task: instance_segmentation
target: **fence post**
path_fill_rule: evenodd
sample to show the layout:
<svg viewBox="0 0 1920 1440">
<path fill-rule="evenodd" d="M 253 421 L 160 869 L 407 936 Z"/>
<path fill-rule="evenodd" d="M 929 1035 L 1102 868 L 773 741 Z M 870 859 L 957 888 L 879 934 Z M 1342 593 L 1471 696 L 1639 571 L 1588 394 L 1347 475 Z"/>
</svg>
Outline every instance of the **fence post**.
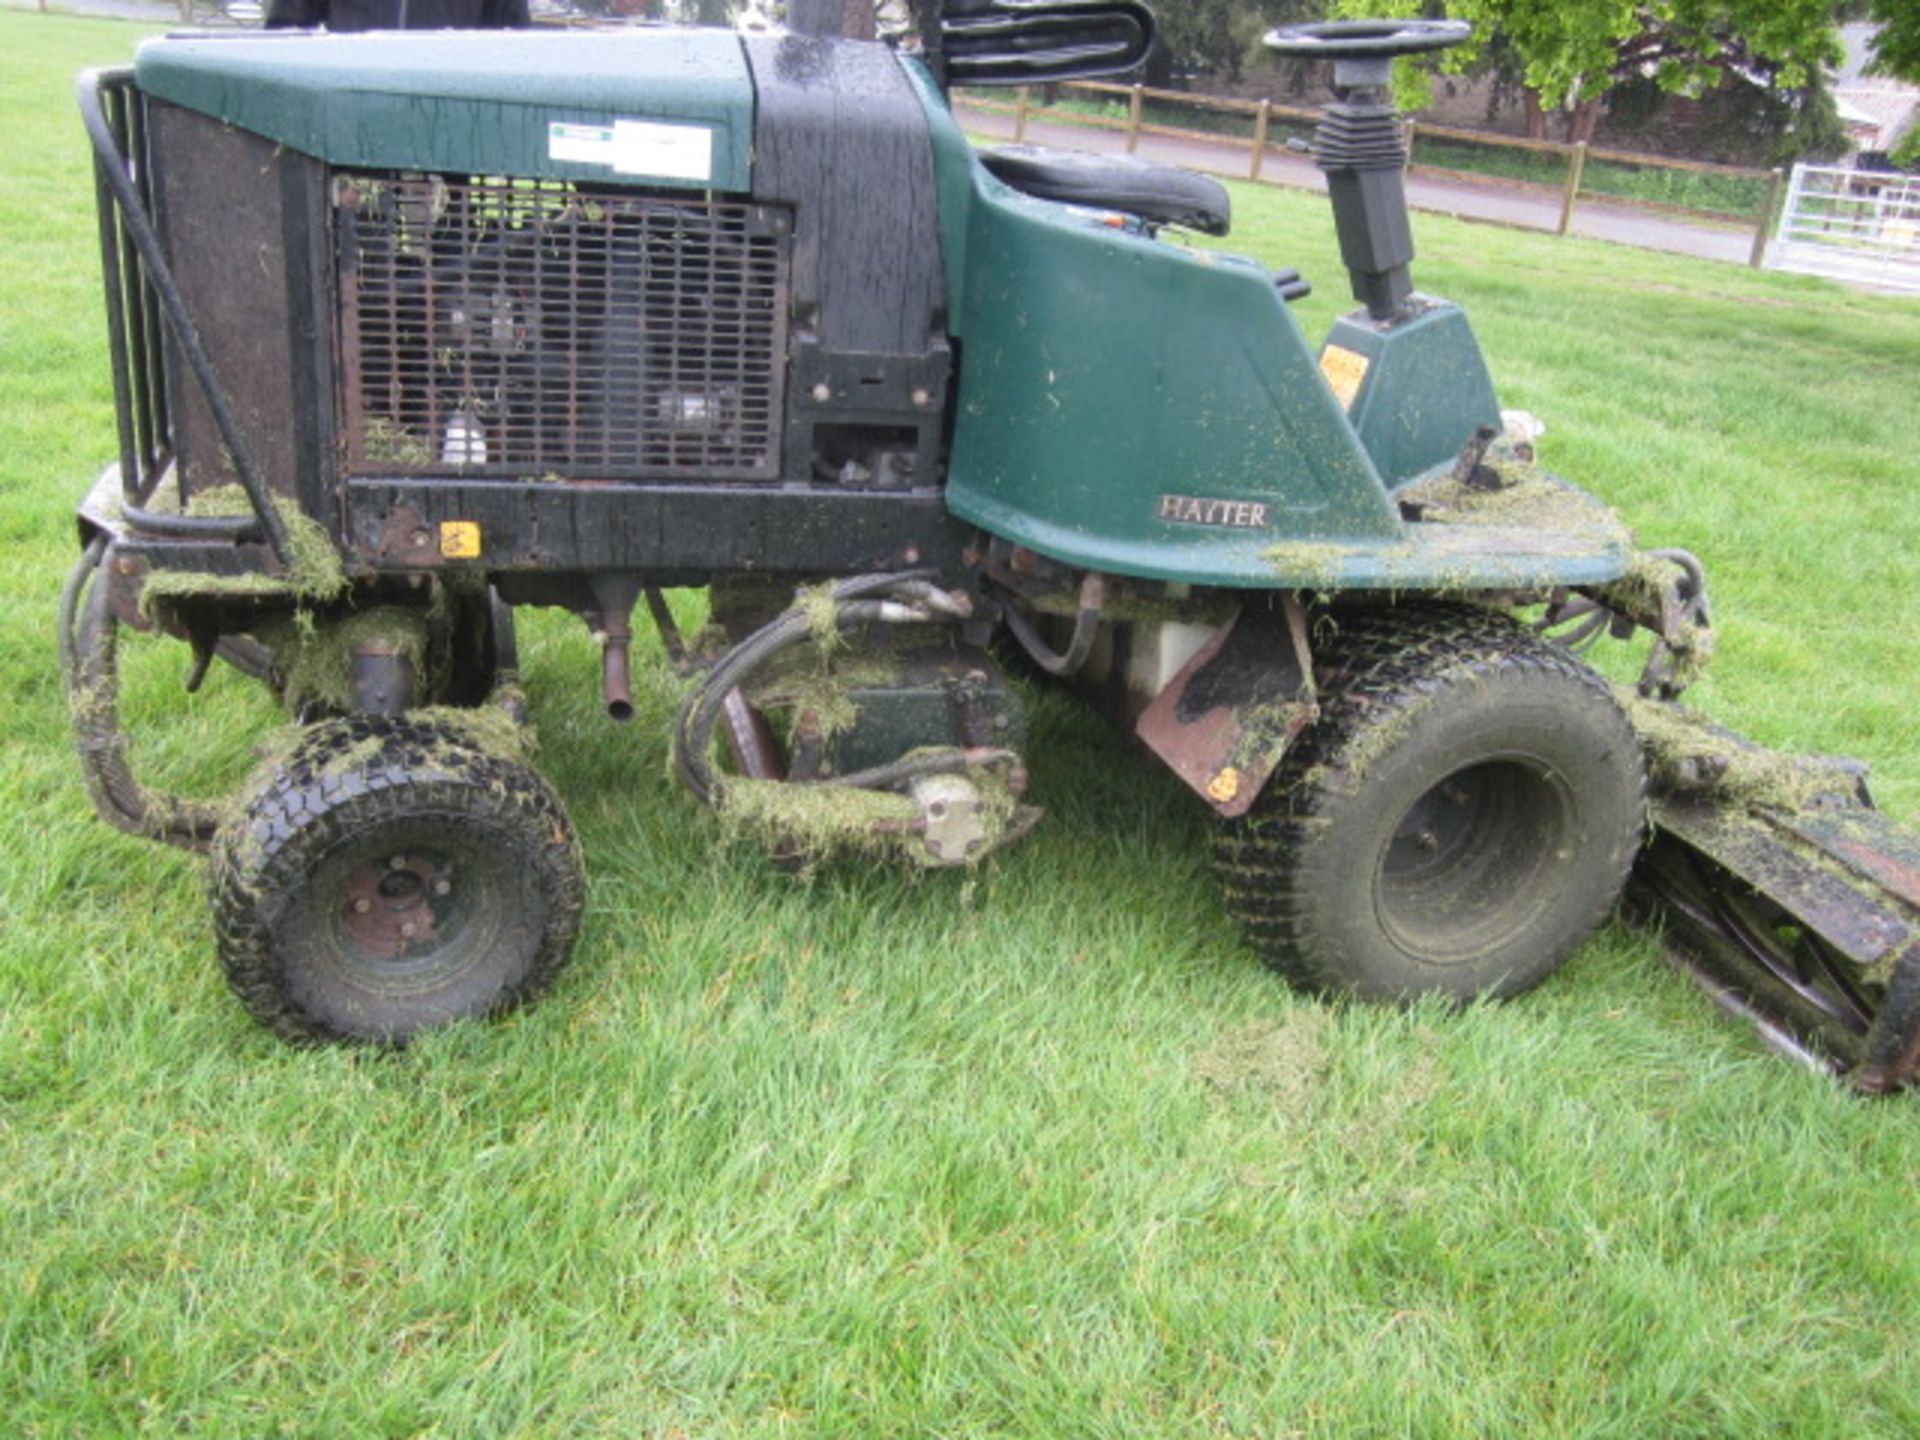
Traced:
<svg viewBox="0 0 1920 1440">
<path fill-rule="evenodd" d="M 1257 181 L 1261 176 L 1270 123 L 1271 101 L 1263 97 L 1256 112 L 1253 137 L 1249 179 Z"/>
<path fill-rule="evenodd" d="M 1569 233 L 1580 188 L 1588 147 L 1585 141 L 1574 143 L 1557 233 L 1562 238 Z"/>
<path fill-rule="evenodd" d="M 1136 83 L 1131 86 L 1126 147 L 1127 154 L 1135 153 L 1137 149 L 1143 102 L 1143 85 Z"/>
<path fill-rule="evenodd" d="M 1015 144 L 1024 142 L 1026 133 L 1030 100 L 1030 91 L 1028 86 L 1022 85 L 1017 88 L 1016 95 L 1015 129 L 1014 136 Z"/>
<path fill-rule="evenodd" d="M 1404 146 L 1403 174 L 1411 171 L 1414 163 L 1413 159 L 1416 134 L 1416 121 L 1409 116 L 1404 122 L 1403 132 Z"/>
<path fill-rule="evenodd" d="M 1780 167 L 1772 167 L 1767 189 L 1756 227 L 1749 263 L 1751 268 L 1762 268 L 1763 262 L 1784 172 Z"/>
</svg>

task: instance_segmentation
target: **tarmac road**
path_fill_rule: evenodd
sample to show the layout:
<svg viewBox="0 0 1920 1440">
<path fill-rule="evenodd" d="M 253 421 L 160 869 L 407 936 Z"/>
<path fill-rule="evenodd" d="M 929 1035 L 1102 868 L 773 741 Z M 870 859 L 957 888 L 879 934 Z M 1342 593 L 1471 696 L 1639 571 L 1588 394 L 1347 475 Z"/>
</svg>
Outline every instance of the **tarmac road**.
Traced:
<svg viewBox="0 0 1920 1440">
<path fill-rule="evenodd" d="M 0 0 L 0 8 L 136 21 L 156 27 L 182 27 L 181 7 L 172 0 L 44 0 Z M 195 0 L 194 26 L 229 26 L 239 22 L 230 18 L 215 0 Z M 246 0 L 238 0 L 229 7 L 236 12 L 245 13 Z M 251 11 L 256 18 L 262 7 L 256 2 Z"/>
<path fill-rule="evenodd" d="M 1721 227 L 1705 221 L 1695 222 L 1629 204 L 1581 196 L 1572 225 L 1573 233 L 1610 242 L 1740 264 L 1749 263 L 1753 240 L 1752 228 Z M 1515 227 L 1552 231 L 1558 228 L 1561 196 L 1532 186 L 1444 179 L 1413 172 L 1406 180 L 1411 208 Z M 1245 180 L 1251 160 L 1248 142 L 1212 141 L 1141 133 L 1136 154 L 1140 159 Z M 1125 152 L 1125 136 L 1120 131 L 1029 119 L 1026 143 L 1089 151 Z M 1262 165 L 1262 181 L 1324 192 L 1324 178 L 1308 157 L 1271 144 Z M 1011 140 L 1015 123 L 1013 114 L 978 109 L 961 103 L 954 108 L 973 134 Z"/>
</svg>

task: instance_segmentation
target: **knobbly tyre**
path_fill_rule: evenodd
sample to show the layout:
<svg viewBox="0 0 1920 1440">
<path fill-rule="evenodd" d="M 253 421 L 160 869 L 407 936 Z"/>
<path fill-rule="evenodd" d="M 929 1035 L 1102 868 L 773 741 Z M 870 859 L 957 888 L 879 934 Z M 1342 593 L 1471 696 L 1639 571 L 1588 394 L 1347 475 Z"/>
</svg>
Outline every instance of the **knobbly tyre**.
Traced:
<svg viewBox="0 0 1920 1440">
<path fill-rule="evenodd" d="M 699 32 L 167 37 L 78 87 L 96 155 L 120 452 L 79 511 L 83 554 L 64 595 L 62 653 L 82 760 L 102 815 L 124 829 L 210 853 L 216 943 L 234 990 L 281 1035 L 387 1041 L 529 998 L 562 966 L 582 918 L 582 862 L 561 800 L 524 758 L 512 615 L 519 605 L 562 606 L 592 629 L 608 715 L 630 717 L 629 640 L 642 604 L 690 681 L 671 747 L 684 786 L 787 861 L 850 852 L 926 867 L 973 864 L 1029 830 L 1022 702 L 996 654 L 1070 684 L 1133 731 L 1218 817 L 1216 861 L 1228 907 L 1263 958 L 1303 987 L 1379 998 L 1507 996 L 1541 981 L 1631 890 L 1726 1002 L 1873 1091 L 1897 1087 L 1920 1064 L 1920 847 L 1872 809 L 1859 765 L 1764 753 L 1675 703 L 1712 651 L 1703 572 L 1686 553 L 1640 550 L 1606 505 L 1536 464 L 1531 421 L 1504 413 L 1464 313 L 1412 288 L 1399 123 L 1386 97 L 1391 57 L 1458 42 L 1463 26 L 1419 21 L 1296 26 L 1268 37 L 1276 51 L 1332 61 L 1335 93 L 1316 138 L 1357 308 L 1315 349 L 1287 310 L 1307 282 L 1166 234 L 1228 232 L 1228 196 L 1214 181 L 1129 160 L 966 145 L 944 88 L 1118 73 L 1144 56 L 1154 21 L 1134 0 L 951 1 L 921 13 L 917 50 L 811 36 Z M 190 646 L 189 688 L 218 660 L 274 686 L 296 722 L 242 794 L 214 806 L 151 792 L 134 774 L 116 700 L 116 634 L 156 628 Z M 1576 656 L 1591 642 L 1651 636 L 1638 689 L 1617 690 Z M 706 586 L 717 641 L 683 643 L 661 591 Z"/>
</svg>

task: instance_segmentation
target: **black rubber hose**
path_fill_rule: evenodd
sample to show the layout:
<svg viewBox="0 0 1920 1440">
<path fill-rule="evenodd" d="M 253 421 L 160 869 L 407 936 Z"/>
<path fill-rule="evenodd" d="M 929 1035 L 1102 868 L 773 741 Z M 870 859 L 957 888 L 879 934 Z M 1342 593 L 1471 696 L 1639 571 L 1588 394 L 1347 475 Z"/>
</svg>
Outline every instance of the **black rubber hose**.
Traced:
<svg viewBox="0 0 1920 1440">
<path fill-rule="evenodd" d="M 778 653 L 813 637 L 813 621 L 801 611 L 788 611 L 729 653 L 691 696 L 676 727 L 676 767 L 683 781 L 704 801 L 711 801 L 713 778 L 707 756 L 710 740 L 728 695 L 759 667 Z M 839 628 L 881 618 L 878 602 L 849 600 L 838 603 L 835 620 Z"/>
<path fill-rule="evenodd" d="M 1082 586 L 1080 603 L 1067 650 L 1063 654 L 1053 650 L 1016 606 L 1011 595 L 1002 591 L 1002 609 L 1008 628 L 1034 663 L 1046 673 L 1063 679 L 1077 674 L 1089 658 L 1096 640 L 1105 597 L 1104 576 L 1090 572 Z"/>
<path fill-rule="evenodd" d="M 64 586 L 61 599 L 61 647 L 76 745 L 90 791 L 101 816 L 118 829 L 188 849 L 205 850 L 218 827 L 219 815 L 212 806 L 150 791 L 133 775 L 127 756 L 130 740 L 120 726 L 118 713 L 117 622 L 103 576 L 87 589 L 88 576 L 98 571 L 105 541 L 94 541 Z"/>
<path fill-rule="evenodd" d="M 120 510 L 121 517 L 132 529 L 161 538 L 243 541 L 259 538 L 259 521 L 255 515 L 219 516 L 196 516 L 153 511 L 123 503 Z"/>
<path fill-rule="evenodd" d="M 57 638 L 59 662 L 63 678 L 70 690 L 76 682 L 78 648 L 76 634 L 77 619 L 81 595 L 89 578 L 98 566 L 107 546 L 105 536 L 96 536 L 85 548 L 82 555 L 71 570 L 60 591 L 57 628 Z"/>
<path fill-rule="evenodd" d="M 813 618 L 800 608 L 789 609 L 738 644 L 721 659 L 682 704 L 674 726 L 672 749 L 675 772 L 688 789 L 705 803 L 712 803 L 714 778 L 708 751 L 727 694 L 777 653 L 809 639 L 813 633 Z M 827 593 L 836 605 L 834 620 L 837 629 L 882 618 L 881 605 L 870 597 L 900 590 L 911 596 L 913 584 L 927 580 L 929 571 L 856 576 L 836 583 Z"/>
</svg>

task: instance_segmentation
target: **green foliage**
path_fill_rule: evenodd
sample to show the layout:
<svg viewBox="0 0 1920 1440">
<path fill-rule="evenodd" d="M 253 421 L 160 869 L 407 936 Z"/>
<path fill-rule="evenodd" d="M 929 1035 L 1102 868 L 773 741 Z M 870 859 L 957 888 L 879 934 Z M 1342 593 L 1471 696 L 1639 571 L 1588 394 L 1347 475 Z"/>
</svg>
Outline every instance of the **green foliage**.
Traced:
<svg viewBox="0 0 1920 1440">
<path fill-rule="evenodd" d="M 1722 83 L 1699 98 L 1695 121 L 1685 133 L 1685 152 L 1697 158 L 1752 165 L 1788 164 L 1801 159 L 1825 160 L 1846 154 L 1852 141 L 1823 76 L 1815 76 L 1801 90 L 1769 89 L 1742 83 Z M 1673 97 L 1650 78 L 1638 77 L 1623 82 L 1609 93 L 1607 117 L 1610 130 L 1630 132 L 1627 148 L 1676 148 L 1663 144 Z"/>
<path fill-rule="evenodd" d="M 1443 53 L 1436 65 L 1443 73 L 1461 73 L 1482 63 L 1496 35 L 1511 49 L 1515 68 L 1522 83 L 1538 92 L 1545 106 L 1556 107 L 1612 69 L 1623 41 L 1640 32 L 1642 8 L 1635 0 L 1578 0 L 1570 5 L 1551 0 L 1449 0 L 1443 9 L 1448 17 L 1467 21 L 1474 26 L 1474 38 L 1463 46 Z M 1373 15 L 1411 16 L 1428 14 L 1435 8 L 1418 0 L 1333 0 L 1332 13 L 1347 19 Z M 1436 62 L 1402 61 L 1397 93 L 1402 104 L 1415 109 L 1427 99 L 1427 67 Z"/>
<path fill-rule="evenodd" d="M 774 871 L 659 778 L 678 689 L 656 644 L 635 644 L 636 722 L 615 731 L 599 711 L 594 644 L 570 617 L 526 615 L 522 655 L 545 764 L 580 829 L 594 880 L 582 952 L 552 999 L 504 1023 L 456 1028 L 399 1055 L 286 1048 L 248 1023 L 216 974 L 197 861 L 106 830 L 82 793 L 53 672 L 53 591 L 74 550 L 71 506 L 115 448 L 85 150 L 71 110 L 70 74 L 130 54 L 133 28 L 0 9 L 0 664 L 10 704 L 0 779 L 0 1407 L 8 1435 L 820 1437 L 1899 1436 L 1920 1430 L 1920 1354 L 1903 1303 L 1920 1285 L 1911 1213 L 1920 1098 L 1866 1105 L 1768 1054 L 1663 964 L 1656 939 L 1611 927 L 1537 994 L 1460 1013 L 1317 1004 L 1281 989 L 1240 947 L 1204 875 L 1205 822 L 1182 787 L 1055 691 L 1034 691 L 1031 798 L 1050 812 L 1031 840 L 971 878 L 827 866 L 806 885 Z M 1723 654 L 1690 701 L 1774 747 L 1871 755 L 1881 802 L 1904 818 L 1920 807 L 1920 731 L 1906 618 L 1920 608 L 1911 389 L 1920 307 L 1810 280 L 1417 216 L 1420 282 L 1467 305 L 1508 403 L 1544 416 L 1543 459 L 1612 502 L 1649 543 L 1689 545 L 1708 563 Z M 133 760 L 157 778 L 214 790 L 237 779 L 278 717 L 264 689 L 218 667 L 201 694 L 183 695 L 184 646 L 129 644 L 126 707 L 141 723 Z M 1347 301 L 1324 199 L 1237 185 L 1235 246 L 1319 282 L 1296 316 L 1314 337 Z"/>
<path fill-rule="evenodd" d="M 1756 215 L 1767 189 L 1764 179 L 1676 170 L 1652 166 L 1633 166 L 1591 157 L 1582 171 L 1582 192 L 1647 202 L 1751 220 Z M 1480 145 L 1416 133 L 1414 157 L 1417 164 L 1475 174 L 1497 176 L 1545 186 L 1564 186 L 1568 162 L 1560 155 Z"/>
<path fill-rule="evenodd" d="M 1870 0 L 1869 15 L 1881 28 L 1875 41 L 1875 64 L 1880 72 L 1920 83 L 1920 6 L 1909 0 Z"/>
<path fill-rule="evenodd" d="M 1550 110 L 1577 98 L 1595 98 L 1621 79 L 1646 75 L 1671 92 L 1699 93 L 1719 82 L 1733 66 L 1764 71 L 1771 83 L 1790 89 L 1802 87 L 1841 54 L 1830 6 L 1823 0 L 1520 0 L 1446 0 L 1446 15 L 1473 23 L 1477 37 L 1468 45 L 1447 53 L 1439 63 L 1443 70 L 1457 73 L 1483 62 L 1493 36 L 1510 46 L 1519 77 Z M 1333 11 L 1345 17 L 1384 12 L 1401 15 L 1425 14 L 1434 7 L 1413 0 L 1334 0 Z"/>
<path fill-rule="evenodd" d="M 1156 54 L 1148 61 L 1148 83 L 1159 86 L 1190 72 L 1238 80 L 1248 59 L 1261 53 L 1260 37 L 1274 26 L 1311 18 L 1320 14 L 1320 0 L 1174 0 L 1154 7 L 1160 27 Z"/>
<path fill-rule="evenodd" d="M 1704 101 L 1707 121 L 1698 134 L 1711 154 L 1754 163 L 1787 165 L 1799 160 L 1835 161 L 1848 154 L 1853 144 L 1851 133 L 1840 118 L 1834 98 L 1823 77 L 1816 76 L 1800 90 L 1764 89 L 1747 85 L 1723 85 Z"/>
<path fill-rule="evenodd" d="M 1915 124 L 1903 137 L 1891 154 L 1892 162 L 1902 169 L 1910 171 L 1920 171 L 1920 124 Z"/>
</svg>

